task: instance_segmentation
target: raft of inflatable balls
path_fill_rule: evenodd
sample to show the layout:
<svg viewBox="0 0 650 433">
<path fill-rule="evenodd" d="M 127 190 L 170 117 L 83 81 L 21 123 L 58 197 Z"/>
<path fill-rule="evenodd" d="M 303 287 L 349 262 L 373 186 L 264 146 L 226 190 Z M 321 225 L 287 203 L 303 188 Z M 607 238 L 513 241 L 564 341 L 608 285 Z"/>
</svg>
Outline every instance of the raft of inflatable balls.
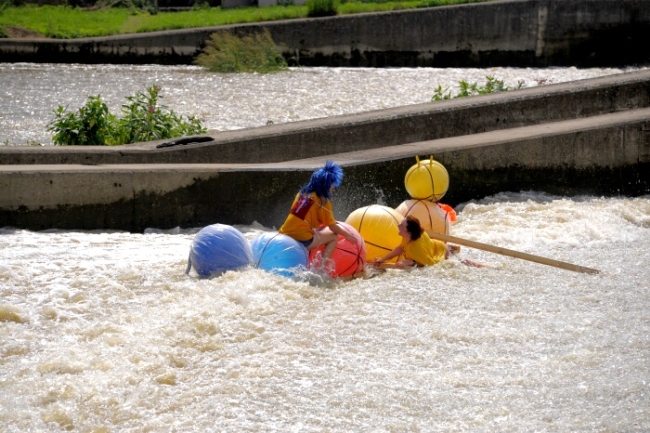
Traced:
<svg viewBox="0 0 650 433">
<path fill-rule="evenodd" d="M 263 232 L 250 241 L 238 230 L 230 225 L 214 224 L 203 228 L 195 236 L 191 245 L 186 274 L 193 268 L 200 277 L 212 277 L 226 272 L 252 266 L 281 276 L 292 277 L 301 272 L 318 269 L 335 278 L 353 276 L 363 271 L 365 264 L 375 258 L 384 256 L 401 242 L 397 227 L 407 215 L 415 216 L 427 232 L 448 233 L 450 225 L 456 220 L 456 213 L 451 207 L 438 203 L 449 187 L 449 177 L 446 168 L 432 158 L 417 162 L 405 174 L 405 187 L 411 199 L 404 201 L 396 209 L 376 204 L 362 207 L 352 212 L 340 225 L 357 239 L 352 243 L 340 234 L 337 246 L 330 260 L 325 263 L 322 258 L 322 247 L 309 251 L 301 244 L 292 238 L 276 231 Z"/>
</svg>

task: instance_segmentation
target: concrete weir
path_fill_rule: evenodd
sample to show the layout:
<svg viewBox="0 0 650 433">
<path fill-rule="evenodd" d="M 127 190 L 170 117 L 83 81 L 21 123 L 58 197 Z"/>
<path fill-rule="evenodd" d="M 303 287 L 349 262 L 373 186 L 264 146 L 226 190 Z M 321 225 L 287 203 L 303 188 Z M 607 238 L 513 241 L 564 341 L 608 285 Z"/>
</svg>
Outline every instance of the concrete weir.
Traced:
<svg viewBox="0 0 650 433">
<path fill-rule="evenodd" d="M 448 169 L 452 183 L 443 201 L 452 205 L 504 191 L 534 190 L 563 195 L 589 194 L 637 196 L 650 193 L 650 70 L 482 96 L 330 118 L 214 134 L 209 141 L 159 148 L 160 141 L 116 147 L 55 147 L 48 148 L 0 147 L 0 225 L 36 230 L 52 228 L 71 229 L 119 229 L 139 232 L 146 228 L 199 227 L 218 222 L 226 224 L 250 224 L 256 221 L 268 227 L 280 226 L 298 188 L 306 182 L 311 172 L 329 158 L 345 167 L 344 185 L 336 192 L 336 216 L 341 219 L 358 207 L 378 203 L 394 207 L 407 198 L 403 183 L 404 175 L 416 158 L 432 156 Z"/>
</svg>

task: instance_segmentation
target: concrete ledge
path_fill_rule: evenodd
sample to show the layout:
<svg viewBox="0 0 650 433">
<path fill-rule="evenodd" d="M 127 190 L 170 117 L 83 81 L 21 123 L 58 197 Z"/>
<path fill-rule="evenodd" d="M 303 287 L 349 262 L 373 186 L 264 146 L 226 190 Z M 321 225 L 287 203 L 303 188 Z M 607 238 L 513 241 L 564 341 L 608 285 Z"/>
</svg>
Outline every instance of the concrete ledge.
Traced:
<svg viewBox="0 0 650 433">
<path fill-rule="evenodd" d="M 346 168 L 345 184 L 337 191 L 336 216 L 341 219 L 360 206 L 379 202 L 394 207 L 407 198 L 402 179 L 416 156 L 435 156 L 450 172 L 451 186 L 443 201 L 452 205 L 504 191 L 536 190 L 562 195 L 586 194 L 635 196 L 650 193 L 650 70 L 633 73 L 451 101 L 218 134 L 212 142 L 156 150 L 156 142 L 113 147 L 0 148 L 0 225 L 38 230 L 51 228 L 74 229 L 120 229 L 140 232 L 148 227 L 203 226 L 216 222 L 228 224 L 250 224 L 255 221 L 271 227 L 281 224 L 297 190 L 326 159 L 334 159 Z"/>
<path fill-rule="evenodd" d="M 349 152 L 300 160 L 261 164 L 145 164 L 85 166 L 81 165 L 6 165 L 0 167 L 0 226 L 12 226 L 37 230 L 46 228 L 143 230 L 148 227 L 202 226 L 217 222 L 228 224 L 251 224 L 254 220 L 271 227 L 280 225 L 298 188 L 307 181 L 312 170 L 330 158 L 342 164 L 346 171 L 345 183 L 336 194 L 336 216 L 342 220 L 353 210 L 366 204 L 381 203 L 394 207 L 407 198 L 403 185 L 403 177 L 417 155 L 432 155 L 447 167 L 453 182 L 443 201 L 452 204 L 507 190 L 536 190 L 559 194 L 640 195 L 650 193 L 650 108 L 594 117 L 408 144 L 378 149 Z"/>
<path fill-rule="evenodd" d="M 226 163 L 253 164 L 261 162 L 280 162 L 357 150 L 372 149 L 450 137 L 502 130 L 560 120 L 576 119 L 639 108 L 650 107 L 650 69 L 628 73 L 469 98 L 463 98 L 376 111 L 213 134 L 211 142 L 156 149 L 160 141 L 112 147 L 102 146 L 0 147 L 0 160 L 4 164 L 86 164 Z"/>
</svg>

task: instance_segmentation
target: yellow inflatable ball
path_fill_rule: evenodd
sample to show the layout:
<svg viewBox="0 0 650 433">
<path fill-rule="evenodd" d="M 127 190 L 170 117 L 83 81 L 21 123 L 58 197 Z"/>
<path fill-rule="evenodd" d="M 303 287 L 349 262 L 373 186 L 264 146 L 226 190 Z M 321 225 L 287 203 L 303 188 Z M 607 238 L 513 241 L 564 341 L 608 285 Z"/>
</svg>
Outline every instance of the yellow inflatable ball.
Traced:
<svg viewBox="0 0 650 433">
<path fill-rule="evenodd" d="M 449 185 L 449 176 L 447 171 L 443 165 L 436 161 L 432 157 L 428 160 L 421 161 L 416 157 L 417 163 L 410 168 L 405 175 L 404 183 L 407 191 L 411 198 L 418 200 L 427 200 L 438 201 L 444 196 L 448 189 Z"/>
<path fill-rule="evenodd" d="M 375 204 L 356 209 L 347 218 L 345 222 L 356 229 L 365 241 L 366 255 L 366 260 L 371 261 L 377 258 L 383 257 L 396 247 L 400 245 L 402 239 L 398 232 L 398 226 L 403 219 L 402 215 L 394 209 L 380 205 Z M 397 257 L 387 261 L 395 264 Z"/>
<path fill-rule="evenodd" d="M 451 222 L 448 213 L 444 210 L 436 203 L 424 200 L 417 200 L 411 199 L 401 203 L 396 209 L 403 217 L 412 216 L 418 219 L 422 227 L 428 234 L 435 233 L 449 234 Z"/>
</svg>

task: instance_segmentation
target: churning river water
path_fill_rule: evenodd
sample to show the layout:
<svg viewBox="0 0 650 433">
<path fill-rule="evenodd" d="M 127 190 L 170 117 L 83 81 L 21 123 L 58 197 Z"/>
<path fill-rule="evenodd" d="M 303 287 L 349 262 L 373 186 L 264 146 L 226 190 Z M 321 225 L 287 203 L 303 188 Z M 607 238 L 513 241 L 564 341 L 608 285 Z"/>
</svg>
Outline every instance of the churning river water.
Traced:
<svg viewBox="0 0 650 433">
<path fill-rule="evenodd" d="M 534 191 L 509 191 L 457 206 L 458 221 L 452 228 L 452 235 L 602 270 L 598 275 L 583 274 L 463 247 L 459 257 L 485 262 L 486 268 L 467 267 L 455 259 L 416 271 L 391 271 L 347 282 L 327 281 L 307 273 L 292 280 L 251 268 L 207 280 L 184 274 L 190 243 L 200 227 L 162 230 L 153 227 L 142 233 L 111 231 L 33 231 L 0 228 L 0 432 L 649 432 L 650 420 L 650 198 L 557 197 Z M 557 82 L 621 72 L 617 70 L 523 69 L 460 70 L 406 69 L 307 69 L 272 75 L 210 75 L 194 67 L 0 64 L 0 140 L 22 145 L 28 141 L 49 142 L 43 126 L 57 103 L 77 109 L 89 94 L 102 94 L 117 110 L 125 97 L 156 83 L 162 86 L 165 103 L 179 113 L 200 115 L 209 129 L 225 130 L 377 109 L 429 101 L 436 85 L 453 86 L 458 80 L 481 81 L 487 73 L 513 86 L 520 79 L 531 85 L 542 79 Z M 238 228 L 250 239 L 268 228 L 254 222 Z"/>
</svg>

